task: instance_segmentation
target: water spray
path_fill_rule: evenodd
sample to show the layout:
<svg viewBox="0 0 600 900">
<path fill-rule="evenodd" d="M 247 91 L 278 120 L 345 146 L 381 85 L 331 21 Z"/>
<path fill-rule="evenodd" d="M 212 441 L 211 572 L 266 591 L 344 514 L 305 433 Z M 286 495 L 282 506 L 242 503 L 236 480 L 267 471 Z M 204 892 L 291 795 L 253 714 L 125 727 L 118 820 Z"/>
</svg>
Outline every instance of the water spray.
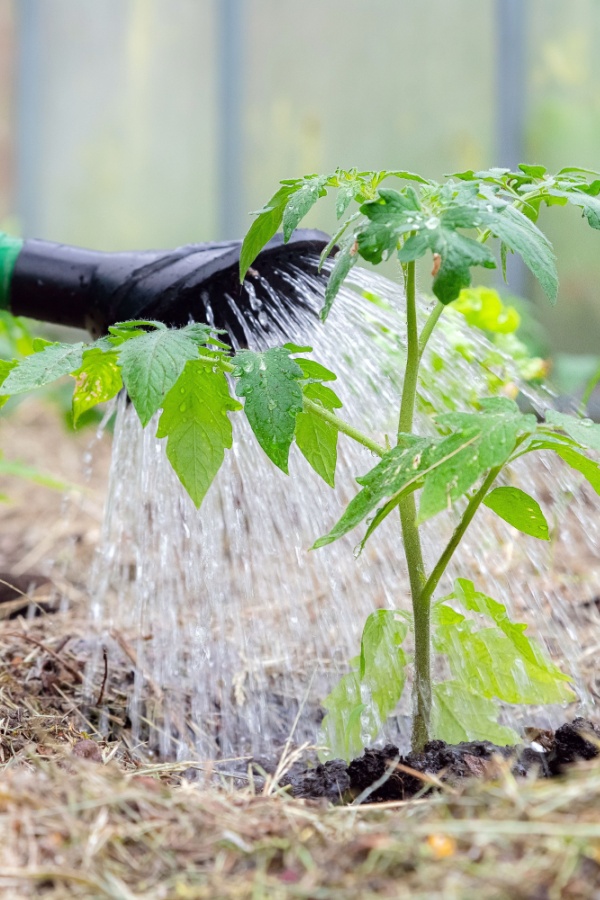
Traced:
<svg viewBox="0 0 600 900">
<path fill-rule="evenodd" d="M 22 240 L 0 233 L 0 309 L 50 323 L 86 329 L 94 336 L 102 335 L 115 322 L 136 319 L 156 319 L 176 328 L 192 320 L 209 323 L 227 331 L 237 344 L 245 344 L 253 330 L 264 331 L 268 323 L 262 308 L 278 296 L 291 317 L 306 302 L 290 273 L 299 270 L 318 280 L 316 257 L 328 243 L 328 236 L 318 231 L 298 230 L 286 244 L 281 235 L 275 235 L 249 270 L 243 286 L 239 282 L 239 259 L 241 241 L 187 245 L 173 250 L 105 253 L 41 240 Z"/>
</svg>

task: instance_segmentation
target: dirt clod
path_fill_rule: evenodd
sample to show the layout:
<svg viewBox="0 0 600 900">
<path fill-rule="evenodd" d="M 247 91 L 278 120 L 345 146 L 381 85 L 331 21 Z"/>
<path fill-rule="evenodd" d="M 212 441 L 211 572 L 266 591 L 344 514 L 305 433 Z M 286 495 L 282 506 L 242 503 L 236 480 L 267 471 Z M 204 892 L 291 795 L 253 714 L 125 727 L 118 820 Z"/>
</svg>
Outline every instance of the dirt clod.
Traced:
<svg viewBox="0 0 600 900">
<path fill-rule="evenodd" d="M 521 777 L 533 771 L 540 777 L 550 777 L 562 774 L 567 767 L 579 761 L 591 760 L 600 754 L 600 727 L 582 718 L 576 718 L 573 723 L 562 725 L 554 734 L 546 732 L 546 748 L 498 746 L 488 741 L 473 741 L 450 745 L 438 740 L 427 743 L 421 752 L 402 755 L 396 746 L 389 744 L 382 748 L 370 748 L 348 765 L 338 760 L 290 774 L 288 780 L 295 797 L 326 797 L 334 802 L 354 797 L 369 803 L 406 800 L 420 793 L 438 789 L 440 782 L 455 785 L 472 778 L 488 779 L 497 777 L 501 767 L 507 765 L 514 776 Z"/>
<path fill-rule="evenodd" d="M 351 779 L 348 766 L 342 760 L 334 760 L 326 763 L 317 765 L 313 770 L 301 769 L 297 775 L 294 771 L 289 772 L 282 780 L 282 784 L 290 785 L 293 795 L 299 798 L 323 798 L 337 804 L 347 795 L 351 785 Z"/>
<path fill-rule="evenodd" d="M 83 739 L 78 741 L 73 747 L 72 751 L 72 755 L 89 761 L 101 763 L 102 761 L 102 755 L 99 746 L 95 741 L 88 739 Z"/>
<path fill-rule="evenodd" d="M 598 756 L 600 752 L 600 727 L 581 717 L 576 717 L 571 724 L 567 723 L 556 730 L 554 737 L 554 743 L 548 761 L 551 774 L 557 775 L 562 773 L 565 767 L 580 760 L 590 760 Z"/>
</svg>

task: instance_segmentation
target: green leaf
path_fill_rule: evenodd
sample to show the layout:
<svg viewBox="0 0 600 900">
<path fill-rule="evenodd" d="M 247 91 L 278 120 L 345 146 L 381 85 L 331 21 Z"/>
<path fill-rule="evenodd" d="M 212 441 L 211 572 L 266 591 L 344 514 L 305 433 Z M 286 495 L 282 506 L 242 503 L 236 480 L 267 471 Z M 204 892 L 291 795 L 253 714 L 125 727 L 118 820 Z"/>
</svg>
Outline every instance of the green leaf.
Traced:
<svg viewBox="0 0 600 900">
<path fill-rule="evenodd" d="M 291 353 L 297 353 L 312 352 L 312 347 L 305 345 L 299 345 L 292 342 L 287 342 L 282 346 Z M 311 360 L 307 360 L 307 362 L 312 362 Z"/>
<path fill-rule="evenodd" d="M 200 347 L 207 346 L 217 347 L 224 350 L 229 351 L 230 349 L 229 345 L 216 337 L 216 334 L 223 334 L 226 332 L 222 329 L 215 329 L 211 326 L 205 324 L 192 322 L 180 329 L 181 333 L 195 341 Z"/>
<path fill-rule="evenodd" d="M 144 331 L 150 328 L 161 330 L 166 330 L 167 326 L 162 322 L 157 320 L 139 319 L 135 320 L 127 320 L 115 323 L 108 327 L 108 332 L 116 336 L 121 336 L 129 332 L 135 332 Z"/>
<path fill-rule="evenodd" d="M 592 169 L 579 167 L 564 167 L 557 172 L 557 176 L 571 174 L 579 174 L 585 176 L 590 175 L 600 176 L 600 172 Z"/>
<path fill-rule="evenodd" d="M 544 540 L 549 540 L 549 534 L 547 521 L 537 501 L 525 492 L 515 487 L 506 486 L 494 489 L 484 499 L 483 504 L 493 510 L 498 516 L 523 533 Z"/>
<path fill-rule="evenodd" d="M 358 257 L 356 250 L 356 243 L 352 237 L 352 241 L 346 242 L 335 258 L 334 264 L 325 289 L 325 301 L 320 313 L 321 320 L 325 322 L 331 310 L 334 301 L 345 279 L 353 266 L 357 263 Z"/>
<path fill-rule="evenodd" d="M 600 229 L 600 199 L 588 193 L 581 189 L 582 185 L 577 184 L 568 190 L 551 189 L 550 194 L 556 197 L 563 198 L 568 202 L 581 209 L 590 226 L 595 229 Z"/>
<path fill-rule="evenodd" d="M 300 180 L 294 192 L 290 197 L 285 207 L 282 218 L 283 225 L 284 241 L 288 241 L 299 223 L 320 197 L 325 196 L 327 192 L 325 185 L 329 176 L 317 175 L 310 175 Z"/>
<path fill-rule="evenodd" d="M 446 681 L 432 685 L 431 733 L 434 738 L 452 744 L 474 740 L 489 740 L 498 746 L 513 745 L 520 742 L 519 735 L 510 728 L 497 724 L 498 707 L 495 702 L 470 691 L 466 685 L 456 681 Z"/>
<path fill-rule="evenodd" d="M 543 178 L 547 171 L 546 167 L 539 165 L 534 165 L 520 164 L 518 168 L 524 173 L 529 176 L 533 179 L 539 179 Z"/>
<path fill-rule="evenodd" d="M 237 367 L 233 375 L 239 379 L 236 388 L 237 395 L 245 398 L 244 411 L 261 447 L 273 462 L 287 474 L 289 449 L 294 436 L 297 415 L 302 409 L 302 389 L 298 381 L 303 377 L 302 369 L 285 348 L 273 348 L 264 352 L 240 350 L 233 359 Z"/>
<path fill-rule="evenodd" d="M 531 452 L 541 450 L 550 450 L 554 452 L 573 469 L 581 473 L 596 492 L 600 496 L 600 466 L 595 462 L 573 447 L 558 440 L 551 439 L 535 440 L 525 447 L 525 452 Z"/>
<path fill-rule="evenodd" d="M 297 414 L 295 437 L 298 447 L 310 465 L 327 484 L 334 488 L 337 457 L 337 450 L 338 430 L 335 425 L 326 421 L 310 409 L 304 409 Z M 318 403 L 330 411 L 341 407 L 342 403 L 334 392 L 329 388 L 317 382 L 309 382 L 303 386 L 303 393 L 305 397 Z M 298 360 L 298 363 L 305 362 L 311 363 L 310 359 L 306 361 Z"/>
<path fill-rule="evenodd" d="M 187 362 L 198 357 L 198 344 L 192 335 L 186 334 L 185 330 L 175 330 L 164 328 L 142 334 L 122 344 L 120 348 L 119 359 L 124 385 L 143 426 L 146 426 L 156 411 L 161 407 L 164 397 L 171 389 L 180 376 Z"/>
<path fill-rule="evenodd" d="M 350 203 L 356 195 L 357 191 L 357 185 L 354 183 L 348 183 L 341 186 L 337 192 L 336 201 L 336 218 L 339 219 L 344 215 Z"/>
<path fill-rule="evenodd" d="M 128 341 L 146 333 L 151 329 L 164 331 L 168 328 L 165 324 L 156 320 L 141 320 L 129 320 L 116 323 L 108 327 L 108 334 L 95 341 L 92 346 L 105 352 L 113 350 Z"/>
<path fill-rule="evenodd" d="M 505 334 L 514 333 L 520 326 L 520 317 L 518 312 L 513 306 L 505 306 L 498 292 L 490 288 L 482 287 L 478 287 L 463 290 L 453 305 L 453 310 L 462 314 L 469 325 L 496 334 Z"/>
<path fill-rule="evenodd" d="M 553 664 L 535 640 L 524 635 L 527 625 L 512 622 L 508 617 L 506 607 L 483 593 L 475 591 L 473 583 L 466 579 L 458 579 L 451 594 L 443 600 L 456 600 L 468 610 L 491 617 L 497 627 L 477 629 L 475 621 L 465 619 L 449 624 L 440 624 L 435 630 L 433 640 L 436 651 L 446 655 L 453 677 L 475 693 L 490 699 L 494 698 L 511 703 L 542 704 L 570 701 L 575 698 L 569 684 L 571 679 Z"/>
<path fill-rule="evenodd" d="M 5 382 L 9 374 L 18 364 L 18 360 L 8 360 L 0 359 L 0 386 Z M 9 394 L 4 395 L 0 394 L 0 409 L 10 398 Z"/>
<path fill-rule="evenodd" d="M 104 352 L 96 347 L 84 352 L 82 364 L 80 368 L 71 373 L 76 380 L 72 403 L 73 415 L 73 424 L 76 425 L 78 420 L 81 415 L 98 404 L 107 401 L 116 395 L 122 387 L 122 380 L 116 352 Z"/>
<path fill-rule="evenodd" d="M 544 415 L 547 423 L 558 427 L 565 431 L 570 437 L 580 445 L 585 448 L 600 452 L 600 426 L 588 418 L 581 418 L 565 414 L 549 408 Z"/>
<path fill-rule="evenodd" d="M 481 401 L 481 410 L 476 413 L 449 413 L 437 417 L 438 424 L 457 430 L 458 434 L 471 436 L 468 442 L 442 466 L 428 475 L 420 501 L 418 523 L 423 522 L 452 505 L 459 497 L 463 496 L 478 479 L 489 470 L 506 462 L 514 449 L 518 436 L 533 432 L 536 427 L 535 416 L 521 413 L 516 403 L 508 398 L 489 398 Z"/>
<path fill-rule="evenodd" d="M 508 177 L 513 178 L 518 177 L 507 168 L 497 167 L 493 167 L 487 170 L 475 171 L 471 169 L 458 173 L 453 173 L 453 176 L 467 182 L 478 181 L 482 181 L 502 186 L 506 185 Z"/>
<path fill-rule="evenodd" d="M 488 268 L 494 268 L 496 263 L 491 251 L 483 244 L 458 232 L 457 228 L 474 228 L 482 223 L 482 214 L 478 206 L 455 206 L 444 211 L 439 217 L 433 216 L 428 219 L 418 233 L 410 237 L 398 253 L 401 262 L 409 262 L 422 256 L 428 250 L 439 255 L 441 259 L 440 268 L 433 282 L 433 292 L 440 302 L 447 304 L 457 299 L 462 289 L 468 287 L 471 282 L 470 268 L 478 265 Z"/>
<path fill-rule="evenodd" d="M 368 616 L 363 630 L 358 670 L 344 676 L 322 704 L 329 711 L 323 721 L 320 740 L 328 746 L 332 757 L 342 757 L 348 760 L 359 754 L 365 745 L 376 739 L 387 718 L 393 713 L 402 695 L 405 683 L 407 658 L 401 646 L 408 632 L 408 627 L 395 610 L 377 610 Z"/>
<path fill-rule="evenodd" d="M 366 543 L 373 533 L 382 523 L 398 506 L 402 498 L 402 493 L 395 496 L 383 506 L 377 509 L 375 516 L 371 519 L 367 519 L 367 531 L 354 552 L 356 556 L 360 555 L 364 549 Z"/>
<path fill-rule="evenodd" d="M 491 230 L 511 251 L 520 255 L 527 266 L 537 279 L 552 304 L 556 301 L 558 289 L 558 276 L 552 246 L 546 237 L 528 217 L 512 206 L 508 205 L 493 212 L 490 216 L 488 223 Z"/>
<path fill-rule="evenodd" d="M 298 357 L 296 361 L 302 370 L 303 376 L 306 379 L 322 381 L 332 381 L 337 380 L 336 374 L 315 360 Z M 300 348 L 295 352 L 305 352 L 313 348 Z M 287 344 L 283 345 L 292 352 L 291 345 Z"/>
<path fill-rule="evenodd" d="M 5 476 L 12 476 L 24 479 L 58 491 L 65 491 L 76 488 L 74 484 L 59 480 L 37 469 L 26 465 L 18 461 L 12 460 L 8 460 L 0 456 L 0 475 Z"/>
<path fill-rule="evenodd" d="M 402 193 L 391 189 L 381 189 L 377 199 L 363 204 L 359 210 L 371 221 L 359 229 L 356 235 L 358 251 L 362 257 L 368 261 L 376 264 L 381 262 L 385 255 L 390 253 L 396 249 L 399 238 L 415 228 L 416 214 L 420 209 L 420 203 L 413 188 L 407 186 Z"/>
<path fill-rule="evenodd" d="M 290 197 L 297 189 L 297 182 L 284 183 L 267 204 L 256 214 L 256 218 L 245 236 L 240 253 L 240 283 L 243 281 L 248 269 L 266 244 L 276 233 L 282 221 L 285 208 Z"/>
<path fill-rule="evenodd" d="M 321 751 L 319 755 L 322 760 L 341 758 L 349 761 L 359 755 L 364 747 L 362 716 L 365 706 L 362 699 L 360 681 L 357 671 L 352 671 L 341 678 L 322 703 L 327 712 L 322 722 L 317 742 L 328 749 Z"/>
<path fill-rule="evenodd" d="M 81 366 L 83 353 L 85 347 L 83 343 L 70 344 L 64 343 L 47 344 L 39 351 L 25 358 L 12 368 L 2 386 L 4 393 L 10 395 L 22 393 L 36 389 L 74 371 Z"/>
<path fill-rule="evenodd" d="M 464 452 L 479 437 L 479 431 L 473 431 L 454 434 L 444 439 L 422 438 L 409 435 L 404 436 L 403 445 L 388 451 L 371 471 L 356 481 L 364 487 L 352 500 L 339 520 L 329 533 L 317 540 L 314 545 L 314 549 L 324 546 L 338 539 L 352 529 L 360 522 L 386 498 L 398 499 L 398 495 L 403 496 L 420 486 L 425 478 L 454 457 Z"/>
<path fill-rule="evenodd" d="M 402 695 L 405 683 L 407 658 L 401 646 L 408 632 L 408 625 L 399 618 L 394 610 L 377 610 L 368 616 L 362 634 L 359 674 L 362 684 L 370 694 L 370 703 L 366 705 L 369 712 L 368 725 L 370 740 L 375 740 L 378 734 L 389 715 L 393 713 Z"/>
<path fill-rule="evenodd" d="M 433 184 L 430 181 L 415 173 L 404 170 L 390 170 L 385 172 L 385 177 L 394 177 L 405 180 L 416 182 L 423 185 Z"/>
<path fill-rule="evenodd" d="M 159 438 L 167 437 L 167 456 L 180 480 L 195 504 L 199 507 L 224 459 L 224 451 L 232 446 L 232 427 L 227 413 L 241 409 L 241 405 L 230 396 L 227 380 L 223 372 L 201 361 L 188 361 L 176 383 L 165 397 L 157 432 Z"/>
</svg>

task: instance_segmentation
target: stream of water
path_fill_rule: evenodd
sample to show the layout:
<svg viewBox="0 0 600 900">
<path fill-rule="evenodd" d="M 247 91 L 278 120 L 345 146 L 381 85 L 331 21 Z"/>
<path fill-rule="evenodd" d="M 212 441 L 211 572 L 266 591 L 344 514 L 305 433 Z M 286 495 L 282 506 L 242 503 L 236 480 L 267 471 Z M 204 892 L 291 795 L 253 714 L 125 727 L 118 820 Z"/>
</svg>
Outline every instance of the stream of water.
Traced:
<svg viewBox="0 0 600 900">
<path fill-rule="evenodd" d="M 407 581 L 395 516 L 389 518 L 357 560 L 353 552 L 361 531 L 316 552 L 308 552 L 315 538 L 329 529 L 356 490 L 355 477 L 371 469 L 376 459 L 341 434 L 335 491 L 325 486 L 293 446 L 288 478 L 269 462 L 241 416 L 234 416 L 234 444 L 200 511 L 195 509 L 166 461 L 163 442 L 155 439 L 155 421 L 143 431 L 131 406 L 122 398 L 118 405 L 109 491 L 103 533 L 90 583 L 98 651 L 88 673 L 91 685 L 101 681 L 101 648 L 117 654 L 116 634 L 128 634 L 137 661 L 128 710 L 135 734 L 165 757 L 223 758 L 245 754 L 272 756 L 287 738 L 297 717 L 294 742 L 315 741 L 321 714 L 319 703 L 358 652 L 361 628 L 368 613 L 378 607 L 409 607 Z M 552 524 L 561 509 L 569 513 L 550 544 L 519 535 L 488 510 L 482 509 L 437 593 L 446 593 L 457 573 L 473 579 L 477 587 L 502 602 L 548 646 L 556 662 L 574 675 L 584 709 L 593 701 L 585 678 L 586 660 L 593 657 L 599 631 L 591 631 L 589 611 L 580 615 L 576 610 L 593 596 L 598 564 L 598 518 L 587 493 L 567 467 L 542 454 L 515 465 L 514 476 L 527 478 Z M 364 270 L 354 269 L 351 287 L 344 288 L 325 327 L 306 311 L 288 321 L 283 308 L 252 311 L 265 328 L 257 336 L 240 313 L 249 344 L 260 347 L 287 340 L 314 346 L 314 357 L 340 376 L 335 387 L 344 403 L 342 416 L 383 443 L 385 433 L 393 433 L 404 355 L 403 297 L 398 285 Z M 465 345 L 479 361 L 489 358 L 490 346 L 484 337 L 462 328 L 457 314 L 434 335 L 425 359 L 421 406 L 467 408 L 472 391 L 485 396 L 490 366 L 464 362 Z M 430 566 L 452 529 L 453 515 L 442 514 L 424 528 L 425 558 Z M 566 717 L 564 709 L 505 710 L 506 722 L 518 728 L 522 717 L 547 727 Z M 388 733 L 403 740 L 408 733 L 408 690 L 396 716 L 389 724 Z M 320 286 L 293 270 L 288 277 L 301 279 L 309 307 L 321 306 Z M 521 386 L 535 407 L 550 405 L 548 396 Z M 518 380 L 509 358 L 501 358 L 491 367 Z M 417 430 L 427 429 L 425 416 L 418 417 Z"/>
</svg>

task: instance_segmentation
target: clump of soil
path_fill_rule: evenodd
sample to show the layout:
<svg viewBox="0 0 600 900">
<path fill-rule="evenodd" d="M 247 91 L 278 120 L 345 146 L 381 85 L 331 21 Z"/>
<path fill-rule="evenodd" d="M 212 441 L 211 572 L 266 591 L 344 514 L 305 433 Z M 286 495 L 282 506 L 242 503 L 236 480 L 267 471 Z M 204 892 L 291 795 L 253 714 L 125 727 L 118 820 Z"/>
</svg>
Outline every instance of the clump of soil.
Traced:
<svg viewBox="0 0 600 900">
<path fill-rule="evenodd" d="M 488 741 L 473 741 L 450 745 L 440 740 L 430 741 L 421 752 L 402 755 L 396 746 L 389 744 L 380 749 L 370 748 L 348 765 L 340 760 L 334 760 L 311 769 L 291 770 L 285 780 L 295 797 L 312 798 L 326 798 L 333 802 L 347 802 L 358 798 L 359 802 L 381 802 L 407 800 L 418 794 L 438 789 L 445 784 L 456 784 L 467 779 L 497 777 L 502 768 L 508 766 L 515 776 L 526 776 L 531 772 L 547 778 L 563 774 L 568 767 L 579 761 L 591 760 L 600 754 L 600 727 L 580 717 L 571 723 L 564 724 L 554 732 L 545 731 L 541 740 L 528 747 L 498 746 Z"/>
</svg>

